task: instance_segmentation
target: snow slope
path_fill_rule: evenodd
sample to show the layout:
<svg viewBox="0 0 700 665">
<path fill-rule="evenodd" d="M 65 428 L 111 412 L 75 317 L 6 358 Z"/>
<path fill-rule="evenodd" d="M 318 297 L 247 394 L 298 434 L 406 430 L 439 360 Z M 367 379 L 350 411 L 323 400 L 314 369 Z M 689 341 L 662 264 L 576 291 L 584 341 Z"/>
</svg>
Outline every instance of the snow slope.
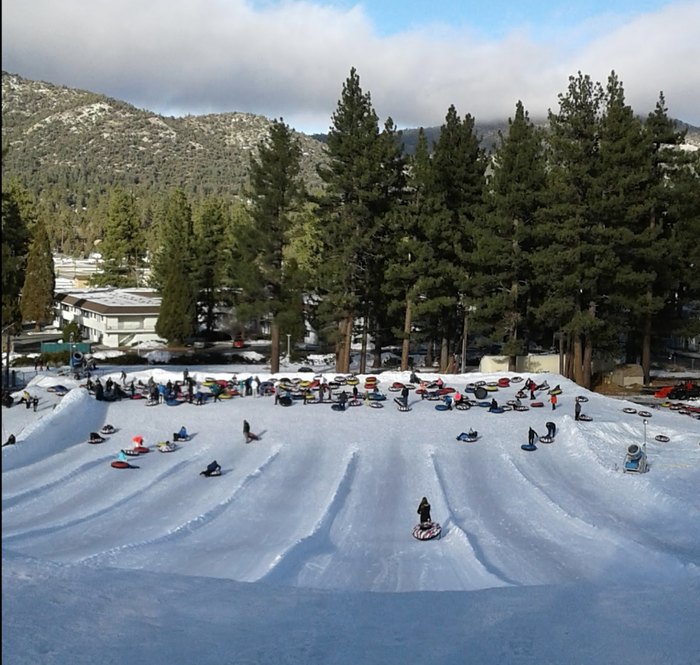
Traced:
<svg viewBox="0 0 700 665">
<path fill-rule="evenodd" d="M 484 408 L 439 413 L 432 402 L 410 393 L 411 412 L 398 412 L 388 391 L 384 408 L 353 407 L 341 414 L 322 404 L 275 406 L 271 397 L 242 397 L 207 404 L 145 407 L 145 400 L 98 402 L 66 378 L 42 375 L 28 389 L 41 397 L 38 413 L 17 406 L 3 410 L 3 440 L 14 431 L 18 445 L 2 448 L 3 663 L 147 662 L 151 663 L 467 663 L 699 663 L 700 641 L 695 624 L 700 612 L 700 421 L 666 408 L 654 408 L 647 419 L 621 411 L 638 405 L 588 392 L 556 374 L 531 377 L 563 388 L 556 411 L 546 408 L 492 415 Z M 441 540 L 422 542 L 411 538 L 418 503 L 425 494 L 443 531 Z M 140 434 L 153 451 L 134 459 L 139 469 L 115 471 L 109 463 Z M 627 445 L 645 442 L 651 471 L 643 476 L 621 473 Z M 522 452 L 530 425 L 543 435 L 548 419 L 557 424 L 556 442 Z M 155 444 L 183 426 L 194 436 L 172 453 L 155 452 Z M 130 379 L 181 380 L 178 369 L 139 368 L 129 372 Z M 462 390 L 467 382 L 498 379 L 501 375 L 444 375 L 446 384 Z M 87 445 L 87 435 L 109 422 L 118 429 L 104 444 Z M 230 368 L 214 367 L 190 372 L 197 377 L 231 378 Z M 203 478 L 198 473 L 214 458 L 224 467 L 221 478 Z M 244 417 L 263 438 L 247 446 L 241 432 Z M 573 420 L 575 396 L 587 396 L 583 410 L 593 422 Z M 456 436 L 474 426 L 481 435 L 476 443 L 459 443 Z M 409 375 L 389 372 L 380 374 L 380 390 Z M 60 399 L 45 389 L 57 381 L 74 389 Z M 501 405 L 523 384 L 493 392 Z M 668 444 L 655 441 L 657 433 L 670 437 Z M 97 623 L 100 642 L 91 641 Z"/>
</svg>

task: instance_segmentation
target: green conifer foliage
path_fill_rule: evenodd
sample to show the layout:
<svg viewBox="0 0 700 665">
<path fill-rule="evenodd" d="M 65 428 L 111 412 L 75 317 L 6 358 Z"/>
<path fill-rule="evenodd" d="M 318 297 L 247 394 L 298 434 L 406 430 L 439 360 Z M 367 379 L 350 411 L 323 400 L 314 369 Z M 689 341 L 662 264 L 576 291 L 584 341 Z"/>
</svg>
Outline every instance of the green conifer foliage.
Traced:
<svg viewBox="0 0 700 665">
<path fill-rule="evenodd" d="M 20 306 L 20 295 L 24 280 L 26 261 L 29 242 L 29 233 L 26 222 L 22 215 L 19 200 L 19 193 L 15 187 L 2 192 L 2 328 L 13 325 L 19 326 L 22 320 Z"/>
<path fill-rule="evenodd" d="M 157 281 L 162 299 L 159 316 L 156 326 L 156 333 L 173 345 L 179 345 L 195 334 L 197 323 L 196 301 L 197 287 L 194 275 L 193 258 L 193 225 L 191 208 L 184 192 L 178 189 L 168 195 L 161 213 L 163 222 L 162 233 L 162 245 L 157 257 Z"/>
<path fill-rule="evenodd" d="M 301 161 L 301 147 L 290 129 L 281 119 L 273 122 L 268 137 L 259 144 L 257 158 L 252 160 L 250 170 L 251 226 L 249 230 L 251 237 L 247 245 L 250 263 L 255 270 L 248 282 L 243 285 L 244 295 L 250 305 L 255 303 L 260 314 L 271 316 L 271 371 L 277 372 L 279 368 L 281 334 L 293 334 L 298 341 L 304 334 L 302 295 L 299 271 L 289 251 L 295 219 L 301 210 L 305 195 L 303 184 L 300 177 Z"/>
<path fill-rule="evenodd" d="M 39 331 L 43 325 L 50 323 L 53 319 L 53 307 L 55 284 L 55 277 L 53 259 L 49 239 L 45 225 L 42 221 L 37 221 L 32 228 L 32 237 L 28 253 L 25 277 L 21 300 L 21 313 L 24 321 L 33 321 L 35 325 L 35 330 Z"/>
</svg>

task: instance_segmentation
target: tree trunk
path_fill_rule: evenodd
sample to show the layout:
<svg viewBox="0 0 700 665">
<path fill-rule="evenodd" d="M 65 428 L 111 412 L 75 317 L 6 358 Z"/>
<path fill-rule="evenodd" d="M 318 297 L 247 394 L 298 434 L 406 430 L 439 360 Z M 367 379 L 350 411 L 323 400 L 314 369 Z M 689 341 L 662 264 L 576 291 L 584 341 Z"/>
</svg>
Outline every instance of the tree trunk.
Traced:
<svg viewBox="0 0 700 665">
<path fill-rule="evenodd" d="M 440 372 L 445 373 L 447 370 L 449 359 L 449 342 L 447 337 L 443 337 L 441 342 L 440 363 Z"/>
<path fill-rule="evenodd" d="M 584 385 L 583 368 L 583 346 L 582 339 L 580 334 L 574 334 L 573 345 L 573 376 L 574 380 L 577 384 L 582 386 Z"/>
<path fill-rule="evenodd" d="M 366 361 L 367 349 L 368 327 L 368 319 L 366 315 L 363 318 L 361 342 L 361 351 L 359 367 L 359 374 L 366 374 Z"/>
<path fill-rule="evenodd" d="M 643 373 L 643 380 L 645 387 L 650 384 L 651 343 L 652 331 L 652 318 L 650 306 L 645 314 L 642 344 L 642 351 L 641 362 Z M 652 294 L 651 289 L 647 289 L 647 299 L 648 305 L 651 305 Z"/>
<path fill-rule="evenodd" d="M 409 297 L 407 297 L 406 302 L 404 329 L 404 337 L 402 347 L 401 365 L 400 367 L 401 371 L 407 371 L 409 367 L 410 347 L 410 335 L 412 323 L 412 303 Z"/>
<path fill-rule="evenodd" d="M 271 374 L 276 374 L 279 372 L 280 358 L 280 332 L 278 323 L 273 320 L 271 327 L 271 347 L 270 368 Z"/>
<path fill-rule="evenodd" d="M 583 387 L 591 390 L 592 384 L 592 369 L 593 347 L 592 341 L 589 336 L 587 336 L 585 342 L 583 358 Z"/>
<path fill-rule="evenodd" d="M 353 322 L 353 318 L 352 314 L 347 314 L 346 316 L 343 333 L 344 337 L 342 357 L 341 368 L 338 370 L 342 373 L 349 373 L 350 369 L 351 346 L 352 340 Z"/>
</svg>

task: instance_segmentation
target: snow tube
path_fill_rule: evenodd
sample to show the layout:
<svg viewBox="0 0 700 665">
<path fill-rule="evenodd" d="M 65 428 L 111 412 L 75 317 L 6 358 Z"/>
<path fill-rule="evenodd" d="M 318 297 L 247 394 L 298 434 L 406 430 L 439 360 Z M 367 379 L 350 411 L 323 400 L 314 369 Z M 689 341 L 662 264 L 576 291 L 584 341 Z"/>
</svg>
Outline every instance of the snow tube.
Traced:
<svg viewBox="0 0 700 665">
<path fill-rule="evenodd" d="M 341 412 L 346 410 L 346 409 L 345 405 L 336 403 L 331 405 L 332 410 Z"/>
<path fill-rule="evenodd" d="M 101 428 L 100 433 L 103 434 L 111 434 L 115 433 L 116 429 L 110 424 L 106 424 Z"/>
<path fill-rule="evenodd" d="M 482 400 L 486 398 L 488 393 L 487 390 L 482 386 L 480 386 L 475 388 L 474 394 L 477 399 Z"/>
<path fill-rule="evenodd" d="M 576 397 L 576 401 L 581 403 L 588 402 L 588 397 L 581 395 L 580 395 Z"/>
<path fill-rule="evenodd" d="M 434 522 L 426 522 L 428 523 L 418 524 L 413 528 L 413 537 L 419 540 L 429 540 L 439 538 L 441 533 L 441 525 Z"/>
<path fill-rule="evenodd" d="M 279 405 L 286 407 L 292 406 L 293 402 L 291 396 L 284 395 L 286 396 L 281 396 L 278 401 Z"/>
<path fill-rule="evenodd" d="M 545 435 L 538 438 L 541 443 L 548 444 L 552 443 L 554 441 L 554 437 L 549 436 Z"/>
<path fill-rule="evenodd" d="M 382 401 L 386 399 L 385 395 L 381 393 L 373 393 L 373 392 L 368 394 L 368 399 L 372 401 Z"/>
<path fill-rule="evenodd" d="M 176 450 L 177 446 L 173 444 L 166 444 L 164 445 L 158 445 L 158 448 L 159 452 L 166 453 L 172 452 Z"/>
<path fill-rule="evenodd" d="M 437 404 L 436 406 L 435 404 L 435 409 L 439 411 L 448 411 L 450 410 L 450 406 L 446 404 Z"/>
<path fill-rule="evenodd" d="M 520 449 L 527 451 L 533 451 L 537 449 L 537 447 L 533 444 L 522 444 Z"/>
<path fill-rule="evenodd" d="M 589 422 L 592 421 L 592 417 L 584 414 L 580 414 L 579 417 L 579 421 Z"/>
<path fill-rule="evenodd" d="M 132 465 L 127 462 L 119 460 L 115 460 L 111 462 L 111 467 L 116 469 L 139 468 L 138 466 Z"/>
<path fill-rule="evenodd" d="M 106 439 L 100 436 L 91 436 L 88 440 L 89 445 L 90 444 L 100 444 L 104 442 L 105 440 Z"/>
<path fill-rule="evenodd" d="M 544 406 L 544 403 L 542 402 L 537 401 L 531 403 L 530 406 L 534 408 L 540 408 Z"/>
<path fill-rule="evenodd" d="M 517 376 L 510 379 L 510 381 L 511 383 L 515 383 L 522 382 L 523 378 L 521 376 Z"/>
<path fill-rule="evenodd" d="M 455 392 L 455 388 L 447 386 L 440 388 L 437 391 L 439 395 L 443 395 L 450 394 Z"/>
<path fill-rule="evenodd" d="M 468 410 L 472 407 L 471 406 L 468 402 L 463 402 L 456 404 L 455 407 L 458 410 Z"/>
<path fill-rule="evenodd" d="M 652 417 L 652 413 L 647 411 L 638 411 L 638 415 L 645 418 L 650 418 Z"/>
<path fill-rule="evenodd" d="M 637 412 L 636 408 L 626 407 L 622 409 L 623 412 L 629 414 L 636 414 Z"/>
<path fill-rule="evenodd" d="M 222 472 L 219 468 L 218 470 L 210 472 L 204 471 L 199 473 L 203 476 L 206 477 L 210 477 L 221 476 Z"/>
<path fill-rule="evenodd" d="M 361 406 L 363 402 L 359 399 L 352 398 L 348 400 L 348 406 L 353 407 Z"/>
<path fill-rule="evenodd" d="M 485 408 L 490 408 L 491 406 L 491 402 L 489 401 L 481 401 L 476 404 L 480 407 Z"/>
<path fill-rule="evenodd" d="M 122 449 L 122 451 L 125 455 L 130 456 L 138 456 L 139 452 L 135 449 L 131 448 L 133 449 Z"/>
<path fill-rule="evenodd" d="M 500 414 L 504 413 L 505 411 L 504 407 L 495 407 L 497 408 L 493 408 L 489 409 L 489 412 L 493 413 Z"/>
<path fill-rule="evenodd" d="M 465 432 L 463 432 L 455 438 L 460 441 L 467 442 L 475 442 L 478 438 L 478 431 L 472 434 Z"/>
<path fill-rule="evenodd" d="M 359 379 L 356 377 L 354 376 L 347 379 L 347 384 L 351 386 L 358 385 L 359 383 Z"/>
<path fill-rule="evenodd" d="M 497 381 L 497 385 L 504 388 L 509 387 L 510 383 L 510 379 L 506 378 L 501 378 Z"/>
<path fill-rule="evenodd" d="M 372 408 L 383 408 L 384 405 L 380 402 L 376 401 L 370 401 L 369 406 Z"/>
<path fill-rule="evenodd" d="M 529 407 L 524 405 L 517 405 L 517 404 L 512 408 L 516 411 L 522 412 L 525 411 L 529 410 Z"/>
<path fill-rule="evenodd" d="M 557 387 L 548 391 L 548 394 L 553 395 L 559 395 L 562 393 L 562 389 Z"/>
<path fill-rule="evenodd" d="M 665 443 L 670 441 L 670 439 L 668 436 L 659 434 L 661 435 L 655 435 L 655 440 L 659 442 Z"/>
</svg>

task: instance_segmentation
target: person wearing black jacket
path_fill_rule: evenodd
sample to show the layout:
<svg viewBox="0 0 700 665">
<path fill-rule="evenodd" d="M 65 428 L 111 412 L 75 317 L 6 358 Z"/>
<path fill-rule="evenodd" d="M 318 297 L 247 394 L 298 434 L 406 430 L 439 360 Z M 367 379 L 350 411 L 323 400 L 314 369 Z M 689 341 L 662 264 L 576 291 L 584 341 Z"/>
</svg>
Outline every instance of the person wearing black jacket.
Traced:
<svg viewBox="0 0 700 665">
<path fill-rule="evenodd" d="M 423 497 L 418 507 L 417 512 L 420 517 L 420 523 L 423 524 L 431 522 L 431 507 L 426 497 Z"/>
</svg>

